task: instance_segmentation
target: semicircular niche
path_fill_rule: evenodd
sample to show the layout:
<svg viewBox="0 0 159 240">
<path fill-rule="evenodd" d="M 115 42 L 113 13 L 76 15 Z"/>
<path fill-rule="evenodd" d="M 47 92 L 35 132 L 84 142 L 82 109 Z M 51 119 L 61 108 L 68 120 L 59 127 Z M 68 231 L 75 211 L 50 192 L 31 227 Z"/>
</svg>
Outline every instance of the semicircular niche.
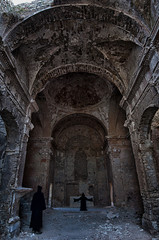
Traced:
<svg viewBox="0 0 159 240">
<path fill-rule="evenodd" d="M 106 132 L 97 120 L 88 115 L 78 114 L 73 114 L 66 117 L 58 123 L 54 130 L 52 135 L 53 139 L 53 149 L 54 154 L 51 161 L 50 168 L 50 183 L 53 184 L 53 194 L 52 205 L 57 207 L 64 206 L 71 206 L 71 199 L 73 199 L 73 196 L 80 196 L 83 192 L 88 196 L 93 196 L 94 200 L 94 204 L 100 206 L 105 206 L 110 204 L 109 185 L 108 172 L 110 172 L 108 161 L 104 151 L 105 137 Z"/>
</svg>

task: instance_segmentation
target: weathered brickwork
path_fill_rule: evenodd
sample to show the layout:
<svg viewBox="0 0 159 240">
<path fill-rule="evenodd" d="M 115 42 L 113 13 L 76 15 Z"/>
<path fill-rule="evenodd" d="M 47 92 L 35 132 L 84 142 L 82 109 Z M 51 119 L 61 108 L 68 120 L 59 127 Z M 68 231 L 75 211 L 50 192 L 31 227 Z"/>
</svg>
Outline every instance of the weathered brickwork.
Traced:
<svg viewBox="0 0 159 240">
<path fill-rule="evenodd" d="M 65 0 L 36 0 L 29 4 L 22 4 L 15 6 L 9 1 L 1 0 L 0 5 L 0 238 L 6 240 L 11 238 L 20 231 L 20 222 L 28 218 L 31 198 L 38 185 L 42 185 L 48 207 L 70 206 L 70 199 L 84 192 L 89 196 L 93 196 L 95 206 L 119 206 L 133 208 L 142 215 L 142 225 L 155 236 L 159 233 L 159 217 L 158 213 L 159 205 L 159 154 L 158 150 L 159 128 L 159 28 L 159 3 L 155 0 L 127 0 L 100 1 L 94 0 L 83 1 Z M 21 215 L 18 214 L 21 201 Z"/>
</svg>

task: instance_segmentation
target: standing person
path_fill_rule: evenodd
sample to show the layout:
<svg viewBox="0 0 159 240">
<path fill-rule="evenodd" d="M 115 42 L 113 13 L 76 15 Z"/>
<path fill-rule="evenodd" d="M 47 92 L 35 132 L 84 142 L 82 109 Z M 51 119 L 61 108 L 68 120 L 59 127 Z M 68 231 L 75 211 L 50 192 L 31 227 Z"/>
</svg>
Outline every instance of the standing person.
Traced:
<svg viewBox="0 0 159 240">
<path fill-rule="evenodd" d="M 39 230 L 42 228 L 42 211 L 46 209 L 45 201 L 44 196 L 45 195 L 41 192 L 42 188 L 43 187 L 39 186 L 37 187 L 37 191 L 38 192 L 34 193 L 33 198 L 31 204 L 31 209 L 32 213 L 31 218 L 30 227 L 34 233 L 40 234 L 43 233 Z"/>
<path fill-rule="evenodd" d="M 81 196 L 81 197 L 77 199 L 74 199 L 74 202 L 79 201 L 81 201 L 80 207 L 80 211 L 87 211 L 86 201 L 93 201 L 93 198 L 89 199 L 87 197 L 86 198 L 84 193 L 83 192 Z"/>
</svg>

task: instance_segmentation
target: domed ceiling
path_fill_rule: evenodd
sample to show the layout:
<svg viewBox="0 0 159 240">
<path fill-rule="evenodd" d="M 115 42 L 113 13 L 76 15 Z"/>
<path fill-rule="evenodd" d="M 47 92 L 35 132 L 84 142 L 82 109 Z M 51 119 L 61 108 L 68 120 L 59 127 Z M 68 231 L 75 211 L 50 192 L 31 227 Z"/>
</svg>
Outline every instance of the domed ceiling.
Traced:
<svg viewBox="0 0 159 240">
<path fill-rule="evenodd" d="M 90 107 L 99 104 L 110 96 L 113 89 L 112 84 L 109 83 L 93 74 L 83 73 L 69 73 L 69 74 L 58 77 L 57 79 L 50 82 L 46 87 L 44 91 L 45 96 L 47 101 L 49 104 L 56 105 L 56 107 L 63 108 L 73 108 L 77 109 L 81 108 Z"/>
</svg>

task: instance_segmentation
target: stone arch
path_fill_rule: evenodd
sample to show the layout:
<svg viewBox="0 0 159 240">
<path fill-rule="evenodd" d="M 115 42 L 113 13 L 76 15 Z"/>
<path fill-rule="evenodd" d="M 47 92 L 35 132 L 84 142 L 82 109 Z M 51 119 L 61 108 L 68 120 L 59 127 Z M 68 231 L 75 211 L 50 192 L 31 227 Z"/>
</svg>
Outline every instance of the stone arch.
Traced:
<svg viewBox="0 0 159 240">
<path fill-rule="evenodd" d="M 141 179 L 142 185 L 142 194 L 144 205 L 144 212 L 142 220 L 143 225 L 146 229 L 147 227 L 151 233 L 155 233 L 158 229 L 158 223 L 157 225 L 158 219 L 158 214 L 156 211 L 156 206 L 158 206 L 158 195 L 159 183 L 158 185 L 159 176 L 157 162 L 156 157 L 154 154 L 154 146 L 152 135 L 152 131 L 151 124 L 156 112 L 157 112 L 158 108 L 156 105 L 150 105 L 150 106 L 146 108 L 142 115 L 139 127 L 139 150 L 138 155 L 140 162 L 140 166 L 142 175 L 139 177 L 143 178 Z"/>
<path fill-rule="evenodd" d="M 105 34 L 108 32 L 114 27 L 121 31 L 120 38 L 114 28 L 112 42 L 117 40 L 116 45 L 118 45 L 118 40 L 123 42 L 123 46 L 127 42 L 135 44 L 129 48 L 136 46 L 143 46 L 146 37 L 149 33 L 147 26 L 137 18 L 132 17 L 125 12 L 119 10 L 111 7 L 107 7 L 93 3 L 86 5 L 78 2 L 78 5 L 74 4 L 69 5 L 57 6 L 57 5 L 28 17 L 14 27 L 4 38 L 4 42 L 8 45 L 12 52 L 14 57 L 21 56 L 22 51 L 26 56 L 29 52 L 29 60 L 34 58 L 37 65 L 30 73 L 30 86 L 31 94 L 35 97 L 38 91 L 42 89 L 47 82 L 47 80 L 54 76 L 53 72 L 60 68 L 65 68 L 66 64 L 74 65 L 74 63 L 78 64 L 89 65 L 98 68 L 96 71 L 100 71 L 108 80 L 113 82 L 122 93 L 126 88 L 123 81 L 119 73 L 119 67 L 112 63 L 104 53 L 102 50 L 104 42 L 110 41 L 109 35 L 113 34 Z M 100 42 L 97 36 L 92 37 L 88 30 L 88 36 L 85 36 L 85 40 L 82 44 L 82 48 L 87 55 L 83 57 L 84 60 L 79 59 L 79 53 L 76 60 L 71 61 L 66 58 L 64 59 L 64 63 L 58 62 L 67 51 L 66 46 L 70 40 L 66 34 L 72 31 L 74 36 L 73 36 L 72 41 L 75 39 L 76 44 L 69 44 L 75 49 L 67 52 L 72 52 L 75 57 L 78 51 L 77 48 L 81 42 L 80 33 L 79 35 L 80 28 L 93 29 L 94 20 L 100 25 L 97 28 L 100 33 Z M 89 53 L 94 51 L 93 59 L 88 59 Z M 82 23 L 78 29 L 74 24 L 75 22 Z M 48 38 L 45 36 L 47 28 L 50 33 Z M 36 49 L 32 56 L 30 52 L 32 48 Z M 48 65 L 50 64 L 50 69 L 45 67 L 44 61 Z M 63 32 L 66 32 L 63 42 Z M 43 56 L 43 52 L 47 52 L 45 57 Z M 38 90 L 34 90 L 34 88 L 40 87 Z M 126 77 L 126 72 L 122 76 Z M 64 29 L 67 25 L 68 29 Z M 60 56 L 58 52 L 62 52 Z M 99 60 L 97 63 L 97 55 Z M 95 73 L 93 70 L 89 72 Z M 32 87 L 35 81 L 35 85 Z"/>
<path fill-rule="evenodd" d="M 40 72 L 44 73 L 43 69 L 38 73 L 39 77 L 37 77 L 37 81 L 35 81 L 35 83 L 32 88 L 32 91 L 33 99 L 41 89 L 44 89 L 46 84 L 53 79 L 65 74 L 75 72 L 83 72 L 92 73 L 100 77 L 102 77 L 109 80 L 109 81 L 114 83 L 122 94 L 125 90 L 125 87 L 121 80 L 111 72 L 108 70 L 104 68 L 104 69 L 96 65 L 88 64 L 78 63 L 76 64 L 69 64 L 65 66 L 60 66 L 56 68 L 51 70 L 51 71 L 46 73 L 45 76 L 41 77 L 39 76 L 41 75 Z"/>
<path fill-rule="evenodd" d="M 158 178 L 159 180 L 159 151 L 158 147 L 159 139 L 159 110 L 157 110 L 151 122 L 151 127 L 150 134 L 151 134 L 150 138 L 152 142 L 153 153 L 154 159 L 156 163 L 156 169 Z"/>
<path fill-rule="evenodd" d="M 144 141 L 150 139 L 150 132 L 151 126 L 151 122 L 155 114 L 158 109 L 158 107 L 153 105 L 154 106 L 149 106 L 143 113 L 141 119 L 139 127 L 140 131 L 140 139 L 144 144 Z"/>
<path fill-rule="evenodd" d="M 144 36 L 149 33 L 148 27 L 136 17 L 136 19 L 131 17 L 131 16 L 114 8 L 105 7 L 97 5 L 71 4 L 72 5 L 56 6 L 39 12 L 25 19 L 14 27 L 5 37 L 5 41 L 6 41 L 12 50 L 13 50 L 27 39 L 29 35 L 31 35 L 38 32 L 46 23 L 48 25 L 56 22 L 60 17 L 62 21 L 66 21 L 71 19 L 76 20 L 95 20 L 102 21 L 116 25 L 121 28 L 126 32 L 130 32 L 134 36 L 140 41 L 143 41 Z M 132 31 L 133 28 L 133 33 Z"/>
<path fill-rule="evenodd" d="M 100 132 L 101 130 L 103 136 L 106 136 L 107 135 L 107 131 L 105 127 L 101 121 L 95 117 L 91 115 L 84 113 L 79 113 L 75 114 L 77 113 L 66 116 L 60 120 L 59 121 L 54 128 L 52 132 L 52 135 L 57 135 L 59 132 L 59 126 L 60 128 L 61 129 L 60 125 L 61 126 L 62 126 L 64 122 L 68 122 L 68 126 L 69 125 L 72 123 L 68 120 L 75 118 L 78 123 L 80 123 L 83 121 L 80 119 L 85 118 L 85 123 L 86 121 L 88 125 L 88 120 L 89 122 L 91 118 L 91 122 L 93 125 L 93 122 L 97 122 L 98 129 L 100 129 Z"/>
<path fill-rule="evenodd" d="M 143 113 L 141 119 L 139 127 L 139 143 L 140 141 L 139 149 L 140 149 L 139 153 L 141 160 L 142 158 L 143 169 L 145 177 L 145 185 L 146 183 L 145 189 L 146 193 L 148 191 L 152 192 L 157 190 L 159 187 L 158 182 L 156 169 L 156 165 L 153 153 L 153 143 L 151 137 L 151 123 L 154 116 L 158 108 L 157 106 L 153 105 L 154 106 L 149 106 Z"/>
<path fill-rule="evenodd" d="M 65 117 L 58 122 L 54 128 L 52 133 L 53 143 L 52 141 L 53 155 L 50 164 L 50 183 L 53 187 L 53 195 L 52 204 L 55 206 L 67 206 L 72 204 L 71 200 L 73 196 L 78 196 L 84 192 L 88 195 L 93 195 L 95 203 L 95 205 L 102 206 L 110 205 L 110 191 L 109 186 L 110 178 L 109 180 L 111 168 L 110 169 L 108 156 L 105 155 L 105 149 L 107 144 L 105 141 L 105 137 L 107 133 L 106 129 L 100 121 L 94 117 L 88 114 L 72 114 Z M 83 163 L 82 167 L 79 165 Z"/>
</svg>

